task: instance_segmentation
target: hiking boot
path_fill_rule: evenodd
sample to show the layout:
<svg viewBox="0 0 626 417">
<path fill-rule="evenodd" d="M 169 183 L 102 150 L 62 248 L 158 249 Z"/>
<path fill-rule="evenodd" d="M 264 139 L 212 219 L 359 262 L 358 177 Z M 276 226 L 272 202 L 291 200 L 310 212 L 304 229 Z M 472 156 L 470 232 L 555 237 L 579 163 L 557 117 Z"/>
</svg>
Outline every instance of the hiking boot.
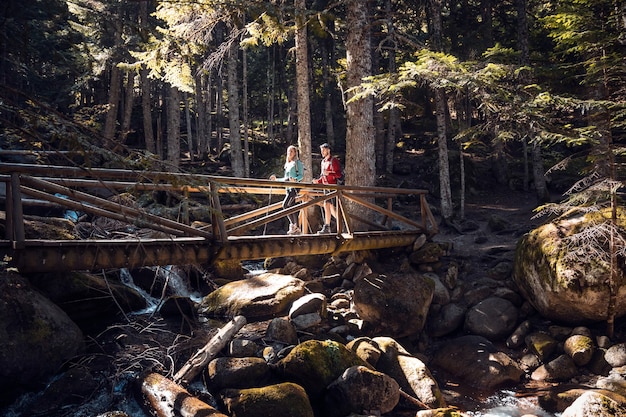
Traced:
<svg viewBox="0 0 626 417">
<path fill-rule="evenodd" d="M 288 235 L 292 235 L 301 234 L 301 231 L 299 227 L 295 224 L 290 224 L 289 229 L 287 233 Z"/>
<path fill-rule="evenodd" d="M 328 234 L 332 233 L 330 225 L 325 224 L 317 233 L 320 234 Z"/>
</svg>

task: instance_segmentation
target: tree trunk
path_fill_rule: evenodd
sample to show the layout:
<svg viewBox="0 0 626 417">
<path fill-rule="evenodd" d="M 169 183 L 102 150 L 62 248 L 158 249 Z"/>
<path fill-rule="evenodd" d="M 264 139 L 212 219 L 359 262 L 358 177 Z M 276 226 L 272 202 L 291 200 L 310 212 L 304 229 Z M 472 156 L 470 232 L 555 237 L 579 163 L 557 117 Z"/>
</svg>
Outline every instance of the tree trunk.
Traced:
<svg viewBox="0 0 626 417">
<path fill-rule="evenodd" d="M 126 141 L 127 137 L 130 132 L 130 128 L 133 108 L 134 102 L 134 92 L 135 74 L 132 70 L 127 73 L 127 80 L 125 90 L 125 96 L 123 114 L 121 127 L 120 132 L 120 137 L 119 142 L 123 145 Z"/>
<path fill-rule="evenodd" d="M 139 73 L 140 75 L 141 90 L 142 98 L 141 96 L 142 117 L 144 136 L 144 140 L 146 148 L 151 154 L 156 154 L 156 146 L 153 128 L 152 113 L 151 107 L 152 103 L 151 96 L 151 83 L 149 77 L 149 70 L 144 66 L 142 66 Z M 149 27 L 148 20 L 148 1 L 141 1 L 139 4 L 139 14 L 138 19 L 141 32 L 144 39 L 148 36 L 147 33 Z"/>
<path fill-rule="evenodd" d="M 311 127 L 309 85 L 308 52 L 306 16 L 306 0 L 295 0 L 297 25 L 296 32 L 296 84 L 297 106 L 298 144 L 301 159 L 305 168 L 304 175 L 304 180 L 309 182 L 312 178 L 312 158 Z"/>
<path fill-rule="evenodd" d="M 180 164 L 180 125 L 181 121 L 180 104 L 180 92 L 176 87 L 170 86 L 167 97 L 167 104 L 166 108 L 167 112 L 167 154 L 168 170 L 173 171 L 177 171 Z"/>
<path fill-rule="evenodd" d="M 239 47 L 236 42 L 232 42 L 229 52 L 228 61 L 228 77 L 227 81 L 228 97 L 229 140 L 230 144 L 230 153 L 231 167 L 235 176 L 240 177 L 244 177 L 244 169 L 240 129 L 239 92 L 238 85 L 239 79 L 237 75 L 238 55 Z"/>
<path fill-rule="evenodd" d="M 335 141 L 334 114 L 335 112 L 333 108 L 333 88 L 335 82 L 329 69 L 333 60 L 334 52 L 332 36 L 327 38 L 329 39 L 324 40 L 321 46 L 322 72 L 322 88 L 324 96 L 324 116 L 325 126 L 326 142 L 330 144 L 333 148 L 335 145 Z"/>
<path fill-rule="evenodd" d="M 144 136 L 145 146 L 148 151 L 153 154 L 157 154 L 156 145 L 152 123 L 151 100 L 151 83 L 148 76 L 149 70 L 143 67 L 140 71 L 142 96 L 142 112 Z"/>
<path fill-rule="evenodd" d="M 187 139 L 187 144 L 190 158 L 191 162 L 195 160 L 195 154 L 193 134 L 191 118 L 190 103 L 189 104 L 190 99 L 186 92 L 183 95 L 184 106 L 185 112 L 185 116 Z"/>
<path fill-rule="evenodd" d="M 535 191 L 538 203 L 541 204 L 549 202 L 551 200 L 549 192 L 547 188 L 543 163 L 540 143 L 534 142 L 531 148 L 533 175 L 533 179 L 535 186 Z"/>
<path fill-rule="evenodd" d="M 243 118 L 244 152 L 243 150 L 244 162 L 244 176 L 249 179 L 250 176 L 250 149 L 249 142 L 248 109 L 248 85 L 247 62 L 247 54 L 245 49 L 242 51 L 243 55 Z"/>
<path fill-rule="evenodd" d="M 447 104 L 445 92 L 440 88 L 434 89 L 435 101 L 435 110 L 437 126 L 438 157 L 441 214 L 445 222 L 451 221 L 453 216 L 453 208 L 450 177 L 448 148 L 447 141 L 446 108 Z M 442 51 L 442 22 L 441 18 L 442 8 L 442 0 L 429 0 L 429 8 L 432 34 L 431 36 L 433 47 L 436 51 Z"/>
<path fill-rule="evenodd" d="M 197 139 L 197 147 L 196 151 L 200 159 L 204 159 L 209 152 L 209 140 L 207 134 L 207 115 L 205 97 L 206 97 L 203 86 L 204 75 L 200 74 L 195 77 L 194 89 L 197 117 L 196 121 Z"/>
<path fill-rule="evenodd" d="M 121 92 L 121 70 L 117 65 L 116 54 L 113 54 L 112 60 L 110 64 L 110 79 L 107 114 L 104 127 L 103 136 L 107 139 L 113 140 L 115 136 Z M 122 46 L 122 26 L 121 17 L 117 17 L 115 21 L 115 51 Z"/>
<path fill-rule="evenodd" d="M 400 133 L 400 121 L 399 110 L 394 107 L 389 110 L 386 141 L 384 154 L 385 156 L 384 162 L 385 172 L 389 174 L 393 174 L 394 156 L 396 145 L 396 140 Z M 393 21 L 393 13 L 391 0 L 386 0 L 387 25 L 387 29 L 390 36 L 393 36 L 395 29 Z M 395 42 L 389 51 L 388 64 L 390 73 L 396 73 L 396 55 Z"/>
<path fill-rule="evenodd" d="M 346 181 L 350 185 L 371 186 L 375 184 L 375 144 L 373 120 L 373 101 L 370 97 L 347 103 L 346 159 L 345 164 Z M 368 3 L 360 0 L 348 0 L 346 5 L 348 34 L 346 41 L 347 67 L 347 89 L 361 84 L 363 78 L 371 74 L 371 51 L 368 16 Z M 350 205 L 350 211 L 359 217 L 366 219 L 371 218 L 371 212 L 360 206 Z"/>
</svg>

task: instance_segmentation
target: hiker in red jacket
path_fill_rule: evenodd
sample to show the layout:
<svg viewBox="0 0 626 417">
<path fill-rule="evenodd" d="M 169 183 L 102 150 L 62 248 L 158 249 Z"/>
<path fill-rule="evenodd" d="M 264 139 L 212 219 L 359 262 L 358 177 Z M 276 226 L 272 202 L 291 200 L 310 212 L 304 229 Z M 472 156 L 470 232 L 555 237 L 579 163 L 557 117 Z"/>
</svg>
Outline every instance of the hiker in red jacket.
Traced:
<svg viewBox="0 0 626 417">
<path fill-rule="evenodd" d="M 326 142 L 319 146 L 322 157 L 321 166 L 321 174 L 319 178 L 313 180 L 313 183 L 324 184 L 337 184 L 337 180 L 342 177 L 341 165 L 338 159 L 332 156 L 330 145 Z M 324 224 L 317 234 L 326 234 L 331 233 L 331 216 L 338 218 L 334 204 L 334 199 L 329 199 L 323 202 L 324 214 Z"/>
</svg>

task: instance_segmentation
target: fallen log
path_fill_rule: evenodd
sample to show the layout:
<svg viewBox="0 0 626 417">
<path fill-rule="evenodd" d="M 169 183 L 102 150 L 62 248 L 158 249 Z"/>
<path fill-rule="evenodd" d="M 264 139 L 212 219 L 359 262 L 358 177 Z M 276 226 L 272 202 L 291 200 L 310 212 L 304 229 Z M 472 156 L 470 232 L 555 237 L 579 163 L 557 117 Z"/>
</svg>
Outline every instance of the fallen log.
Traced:
<svg viewBox="0 0 626 417">
<path fill-rule="evenodd" d="M 212 359 L 214 359 L 225 346 L 246 323 L 246 318 L 243 316 L 236 316 L 219 330 L 217 334 L 211 338 L 207 344 L 193 355 L 173 377 L 174 382 L 187 384 L 193 380 Z"/>
<path fill-rule="evenodd" d="M 142 382 L 141 387 L 142 394 L 154 411 L 157 417 L 197 417 L 229 417 L 213 407 L 205 403 L 193 396 L 181 386 L 159 374 L 153 373 L 145 377 Z"/>
</svg>

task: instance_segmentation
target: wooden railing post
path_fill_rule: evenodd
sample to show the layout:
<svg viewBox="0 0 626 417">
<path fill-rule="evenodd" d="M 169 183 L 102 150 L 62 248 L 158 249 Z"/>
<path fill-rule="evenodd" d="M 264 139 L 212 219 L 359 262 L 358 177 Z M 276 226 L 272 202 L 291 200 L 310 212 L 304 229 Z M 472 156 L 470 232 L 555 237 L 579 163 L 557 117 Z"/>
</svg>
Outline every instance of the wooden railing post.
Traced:
<svg viewBox="0 0 626 417">
<path fill-rule="evenodd" d="M 223 243 L 223 242 L 227 241 L 228 237 L 226 229 L 224 222 L 224 217 L 222 212 L 221 205 L 219 198 L 218 187 L 217 183 L 213 181 L 209 182 L 210 189 L 211 199 L 211 205 L 212 209 L 211 212 L 213 236 L 218 236 L 218 240 Z"/>
<path fill-rule="evenodd" d="M 23 212 L 20 187 L 20 178 L 18 173 L 11 173 L 11 180 L 10 193 L 12 201 L 11 204 L 12 213 L 11 217 L 12 223 L 12 235 L 10 238 L 13 242 L 13 249 L 20 249 L 25 247 L 25 236 Z"/>
</svg>

